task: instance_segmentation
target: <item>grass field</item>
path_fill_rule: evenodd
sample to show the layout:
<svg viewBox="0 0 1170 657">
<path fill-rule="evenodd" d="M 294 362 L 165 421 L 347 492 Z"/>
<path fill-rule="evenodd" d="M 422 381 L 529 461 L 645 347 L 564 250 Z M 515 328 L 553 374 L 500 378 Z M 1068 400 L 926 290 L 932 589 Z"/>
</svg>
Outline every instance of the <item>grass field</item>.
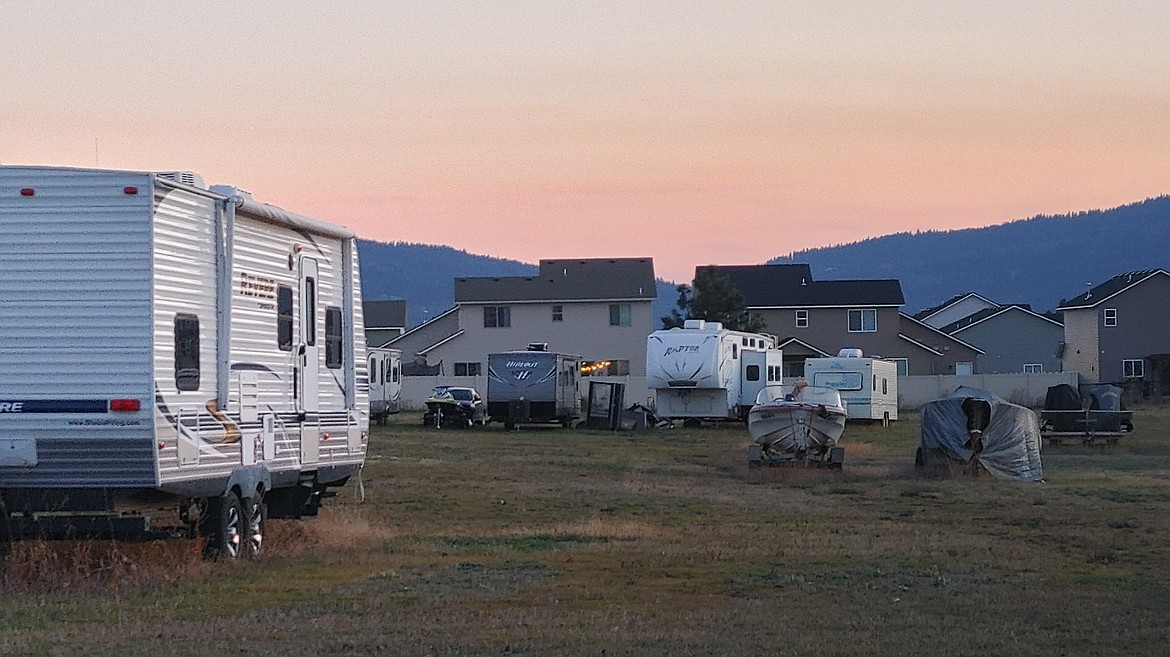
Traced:
<svg viewBox="0 0 1170 657">
<path fill-rule="evenodd" d="M 496 426 L 464 432 L 423 429 L 414 414 L 374 433 L 362 488 L 353 481 L 312 520 L 270 523 L 269 552 L 259 563 L 205 563 L 194 541 L 146 543 L 24 543 L 7 546 L 0 589 L 0 655 L 336 655 L 1166 655 L 1170 640 L 1170 407 L 1145 407 L 1136 411 L 1135 432 L 1113 447 L 1045 446 L 1045 484 L 919 479 L 911 468 L 919 424 L 913 414 L 891 427 L 849 425 L 844 471 L 748 470 L 743 426 L 616 434 L 555 429 L 506 432 Z"/>
</svg>

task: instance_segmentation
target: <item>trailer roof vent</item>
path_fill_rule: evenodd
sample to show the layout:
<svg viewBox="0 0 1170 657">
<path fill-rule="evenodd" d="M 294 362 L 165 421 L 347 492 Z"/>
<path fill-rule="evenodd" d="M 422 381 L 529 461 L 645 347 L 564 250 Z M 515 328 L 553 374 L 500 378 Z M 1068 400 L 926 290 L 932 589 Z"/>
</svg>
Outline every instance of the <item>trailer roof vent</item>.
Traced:
<svg viewBox="0 0 1170 657">
<path fill-rule="evenodd" d="M 171 171 L 167 172 L 160 172 L 157 174 L 159 177 L 183 184 L 206 189 L 206 185 L 203 179 L 199 174 L 189 171 Z"/>
<path fill-rule="evenodd" d="M 549 346 L 547 342 L 533 342 L 528 344 L 526 350 L 529 351 L 549 351 Z"/>
<path fill-rule="evenodd" d="M 862 349 L 858 348 L 841 348 L 838 353 L 838 357 L 845 358 L 860 358 L 864 355 Z"/>
</svg>

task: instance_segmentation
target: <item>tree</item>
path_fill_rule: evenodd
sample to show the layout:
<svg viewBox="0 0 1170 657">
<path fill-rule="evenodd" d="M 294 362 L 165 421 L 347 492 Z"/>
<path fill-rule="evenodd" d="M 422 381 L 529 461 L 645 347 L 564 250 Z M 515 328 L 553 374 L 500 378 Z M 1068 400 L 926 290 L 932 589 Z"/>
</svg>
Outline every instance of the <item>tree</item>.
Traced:
<svg viewBox="0 0 1170 657">
<path fill-rule="evenodd" d="M 692 286 L 683 284 L 678 286 L 679 297 L 677 303 L 678 308 L 672 311 L 670 315 L 660 318 L 664 328 L 681 327 L 686 319 L 702 319 L 709 321 L 722 323 L 725 328 L 749 332 L 759 332 L 765 327 L 762 319 L 748 310 L 744 298 L 728 277 L 712 268 L 699 268 Z"/>
</svg>

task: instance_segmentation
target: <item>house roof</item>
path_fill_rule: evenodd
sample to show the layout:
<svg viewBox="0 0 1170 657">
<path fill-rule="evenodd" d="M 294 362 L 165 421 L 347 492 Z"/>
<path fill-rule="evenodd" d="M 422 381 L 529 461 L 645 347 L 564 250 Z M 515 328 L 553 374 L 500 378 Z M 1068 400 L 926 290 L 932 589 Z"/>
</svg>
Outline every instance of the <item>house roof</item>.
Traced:
<svg viewBox="0 0 1170 657">
<path fill-rule="evenodd" d="M 403 298 L 394 300 L 374 300 L 362 302 L 364 324 L 366 329 L 395 328 L 403 328 L 407 325 L 406 302 Z"/>
<path fill-rule="evenodd" d="M 538 276 L 492 277 L 461 277 L 455 279 L 455 302 L 462 303 L 621 300 L 654 300 L 657 295 L 652 258 L 600 258 L 596 259 L 557 259 L 540 260 Z"/>
<path fill-rule="evenodd" d="M 1170 276 L 1164 269 L 1155 269 L 1124 273 L 1117 275 L 1106 281 L 1092 288 L 1088 291 L 1069 300 L 1062 300 L 1055 310 L 1060 311 L 1094 307 L 1127 290 L 1155 276 Z"/>
<path fill-rule="evenodd" d="M 972 350 L 979 354 L 985 354 L 986 352 L 979 348 L 958 338 L 928 324 L 910 315 L 904 313 L 900 313 L 901 318 L 926 330 L 937 334 L 942 338 L 956 343 Z M 938 352 L 910 337 L 900 332 L 899 337 L 900 337 L 931 350 L 936 353 Z"/>
<path fill-rule="evenodd" d="M 774 265 L 724 266 L 704 266 L 696 270 L 710 269 L 727 276 L 743 296 L 748 308 L 870 306 L 900 306 L 905 303 L 899 280 L 892 279 L 814 281 L 808 264 L 779 264 Z"/>
<path fill-rule="evenodd" d="M 998 306 L 998 304 L 974 292 L 965 292 L 957 295 L 940 304 L 920 311 L 911 315 L 916 319 L 925 320 L 949 307 L 970 297 L 974 297 L 989 304 Z"/>
<path fill-rule="evenodd" d="M 1062 323 L 1050 317 L 1035 313 L 1028 304 L 1010 304 L 982 310 L 939 328 L 942 332 L 953 335 L 975 325 L 1010 312 L 1022 312 L 1061 327 Z"/>
<path fill-rule="evenodd" d="M 829 357 L 831 354 L 800 339 L 795 337 L 789 337 L 782 340 L 777 344 L 777 348 L 783 349 L 788 347 L 791 345 L 798 345 L 812 353 L 818 354 L 822 357 Z"/>
</svg>

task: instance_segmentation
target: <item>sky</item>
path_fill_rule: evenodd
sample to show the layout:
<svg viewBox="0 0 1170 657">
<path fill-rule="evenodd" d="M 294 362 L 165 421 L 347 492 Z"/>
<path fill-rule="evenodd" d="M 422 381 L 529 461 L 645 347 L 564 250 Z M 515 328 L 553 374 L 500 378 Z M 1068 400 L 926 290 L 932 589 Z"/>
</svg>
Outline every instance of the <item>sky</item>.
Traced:
<svg viewBox="0 0 1170 657">
<path fill-rule="evenodd" d="M 856 1 L 523 1 L 150 2 L 139 0 L 0 0 L 0 162 L 139 170 L 186 170 L 251 191 L 259 200 L 352 228 L 363 238 L 436 244 L 534 263 L 542 258 L 653 256 L 658 277 L 688 282 L 699 264 L 756 264 L 790 252 L 905 231 L 955 229 L 1120 205 L 1170 192 L 1170 1 Z"/>
</svg>

